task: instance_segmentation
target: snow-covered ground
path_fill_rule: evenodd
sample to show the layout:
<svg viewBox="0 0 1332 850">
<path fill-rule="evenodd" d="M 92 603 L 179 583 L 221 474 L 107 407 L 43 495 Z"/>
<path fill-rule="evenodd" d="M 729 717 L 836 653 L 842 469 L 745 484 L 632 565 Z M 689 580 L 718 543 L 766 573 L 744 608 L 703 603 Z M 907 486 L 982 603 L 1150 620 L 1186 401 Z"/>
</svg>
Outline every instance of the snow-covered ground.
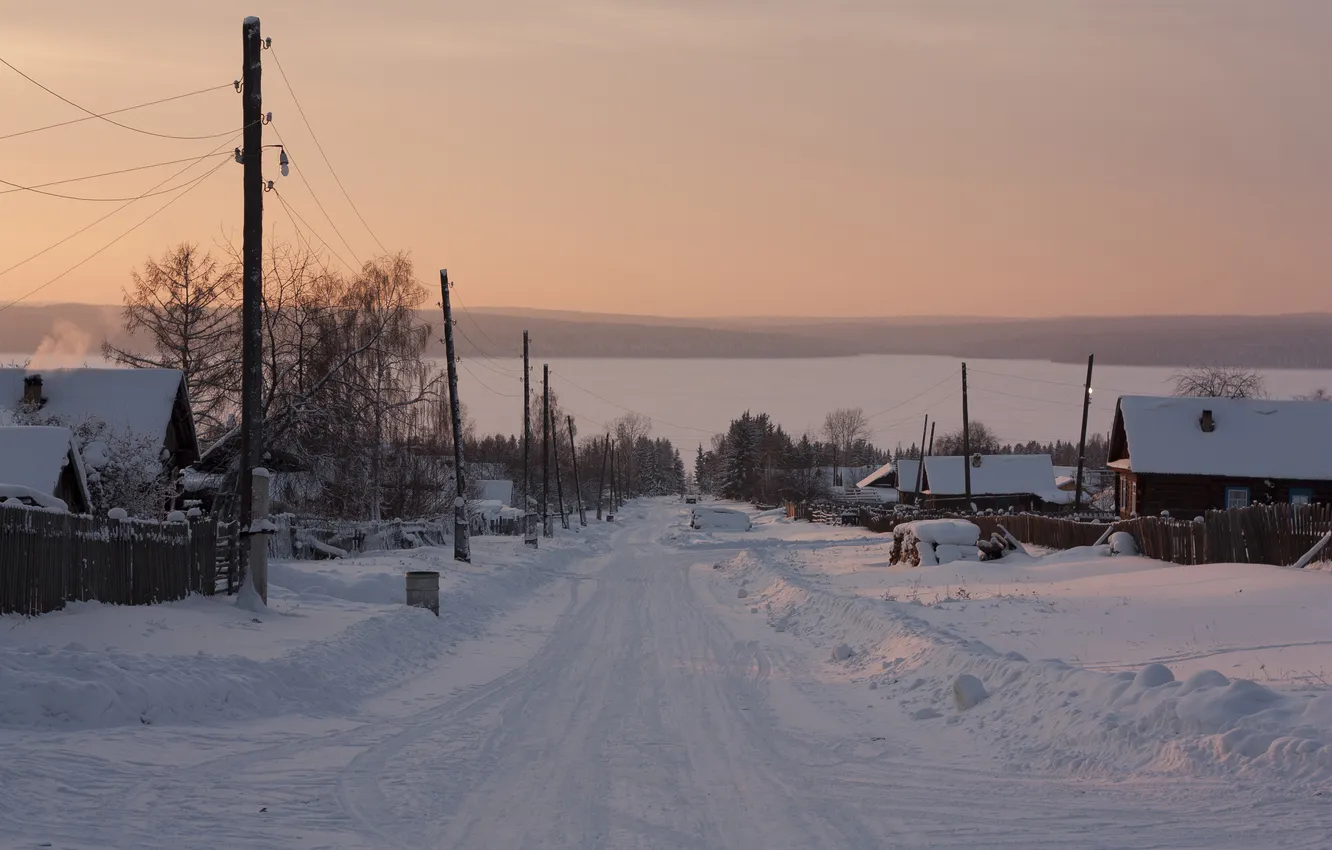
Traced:
<svg viewBox="0 0 1332 850">
<path fill-rule="evenodd" d="M 256 616 L 218 598 L 140 608 L 82 605 L 36 619 L 0 619 L 0 847 L 107 848 L 858 848 L 1253 848 L 1329 847 L 1328 694 L 1317 672 L 1332 665 L 1317 614 L 1328 609 L 1332 574 L 1227 567 L 1185 568 L 1091 554 L 914 569 L 886 568 L 889 538 L 754 514 L 750 531 L 692 530 L 686 505 L 662 500 L 626 508 L 616 519 L 526 551 L 517 539 L 476 538 L 470 567 L 438 549 L 271 567 L 272 610 Z M 403 571 L 441 569 L 441 618 L 402 606 Z M 1259 684 L 1223 684 L 1203 667 L 1259 678 Z M 962 673 L 961 695 L 982 702 L 960 711 L 954 690 Z M 1187 685 L 1170 685 L 1157 660 Z"/>
</svg>

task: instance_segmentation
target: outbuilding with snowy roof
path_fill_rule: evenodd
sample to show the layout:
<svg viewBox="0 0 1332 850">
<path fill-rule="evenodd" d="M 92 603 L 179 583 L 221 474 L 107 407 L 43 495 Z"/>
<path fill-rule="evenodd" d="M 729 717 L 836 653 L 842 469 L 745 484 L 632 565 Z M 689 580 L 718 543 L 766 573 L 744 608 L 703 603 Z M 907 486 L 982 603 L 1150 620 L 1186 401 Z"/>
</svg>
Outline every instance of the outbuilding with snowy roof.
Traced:
<svg viewBox="0 0 1332 850">
<path fill-rule="evenodd" d="M 26 505 L 66 510 L 77 513 L 89 513 L 91 501 L 82 462 L 70 429 L 56 426 L 2 426 L 0 430 L 0 502 L 14 499 Z"/>
<path fill-rule="evenodd" d="M 1109 448 L 1109 466 L 1115 472 L 1118 509 L 1122 517 L 1156 515 L 1166 511 L 1176 518 L 1191 518 L 1207 511 L 1246 507 L 1255 503 L 1318 503 L 1332 501 L 1332 403 L 1317 401 L 1126 396 L 1118 399 Z"/>
<path fill-rule="evenodd" d="M 971 503 L 978 509 L 1008 509 L 1035 510 L 1073 503 L 1074 494 L 1058 489 L 1051 456 L 1042 454 L 982 455 L 976 454 L 968 458 L 957 456 L 930 456 L 924 460 L 923 493 L 925 505 L 936 508 L 966 509 L 967 476 L 970 472 Z M 913 464 L 909 474 L 916 473 Z"/>
</svg>

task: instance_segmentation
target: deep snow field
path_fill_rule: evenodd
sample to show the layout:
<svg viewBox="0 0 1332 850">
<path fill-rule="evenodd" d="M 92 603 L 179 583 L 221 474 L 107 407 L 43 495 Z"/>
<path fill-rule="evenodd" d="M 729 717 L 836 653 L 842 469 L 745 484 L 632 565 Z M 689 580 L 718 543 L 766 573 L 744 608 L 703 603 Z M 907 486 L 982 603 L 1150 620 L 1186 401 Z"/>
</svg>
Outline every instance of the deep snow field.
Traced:
<svg viewBox="0 0 1332 850">
<path fill-rule="evenodd" d="M 742 550 L 717 559 L 711 569 L 715 595 L 737 610 L 759 615 L 774 632 L 793 634 L 830 654 L 823 670 L 829 684 L 863 686 L 871 703 L 894 703 L 927 734 L 935 727 L 957 726 L 995 745 L 994 756 L 1005 768 L 1123 779 L 1148 775 L 1237 777 L 1332 790 L 1332 572 L 1249 565 L 1178 566 L 1144 558 L 1108 555 L 1108 546 L 1051 553 L 1013 553 L 1001 560 L 916 567 L 888 565 L 890 534 L 788 521 L 779 512 L 752 513 L 754 524 Z M 963 673 L 980 679 L 989 698 L 966 711 L 959 711 L 953 685 Z M 724 548 L 724 534 L 672 534 L 680 544 Z"/>
</svg>

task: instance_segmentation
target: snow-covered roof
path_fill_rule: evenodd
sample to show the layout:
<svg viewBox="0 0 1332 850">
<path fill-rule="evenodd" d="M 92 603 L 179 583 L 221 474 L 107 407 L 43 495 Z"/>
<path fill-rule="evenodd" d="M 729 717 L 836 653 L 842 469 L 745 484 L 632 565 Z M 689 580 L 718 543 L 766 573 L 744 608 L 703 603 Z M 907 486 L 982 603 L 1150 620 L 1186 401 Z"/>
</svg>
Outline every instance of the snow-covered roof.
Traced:
<svg viewBox="0 0 1332 850">
<path fill-rule="evenodd" d="M 1126 452 L 1130 468 L 1136 473 L 1229 476 L 1239 478 L 1273 478 L 1303 480 L 1332 480 L 1332 451 L 1328 451 L 1328 439 L 1332 432 L 1332 403 L 1313 401 L 1279 401 L 1240 399 L 1125 396 L 1119 399 L 1116 416 L 1115 439 L 1122 427 L 1128 446 L 1120 451 L 1112 438 L 1112 457 L 1119 461 Z M 1211 411 L 1214 430 L 1204 433 L 1201 423 L 1204 411 Z"/>
<path fill-rule="evenodd" d="M 915 493 L 919 464 L 919 460 L 903 458 L 897 461 L 899 492 Z M 928 462 L 925 469 L 929 470 Z"/>
<path fill-rule="evenodd" d="M 184 376 L 178 369 L 122 369 L 108 368 L 42 369 L 0 368 L 0 408 L 13 411 L 21 405 L 24 393 L 24 378 L 30 375 L 40 375 L 42 379 L 42 395 L 46 400 L 38 415 L 55 417 L 74 427 L 96 416 L 113 429 L 164 442 Z"/>
<path fill-rule="evenodd" d="M 861 488 L 871 487 L 875 482 L 888 476 L 892 471 L 895 464 L 891 461 L 884 464 L 857 482 L 856 487 Z"/>
<path fill-rule="evenodd" d="M 0 484 L 11 485 L 42 493 L 51 498 L 56 492 L 63 469 L 72 462 L 76 480 L 85 504 L 90 503 L 85 474 L 78 451 L 74 446 L 70 428 L 50 426 L 0 426 Z"/>
<path fill-rule="evenodd" d="M 983 455 L 979 466 L 971 466 L 971 494 L 979 495 L 1032 494 L 1051 501 L 1058 501 L 1060 497 L 1056 488 L 1053 466 L 1049 455 Z M 929 492 L 933 495 L 961 495 L 965 493 L 964 463 L 971 462 L 960 456 L 932 456 L 925 459 L 925 471 Z"/>
<path fill-rule="evenodd" d="M 478 482 L 481 489 L 481 499 L 485 501 L 497 501 L 507 505 L 512 504 L 514 483 L 509 480 L 482 480 Z"/>
</svg>

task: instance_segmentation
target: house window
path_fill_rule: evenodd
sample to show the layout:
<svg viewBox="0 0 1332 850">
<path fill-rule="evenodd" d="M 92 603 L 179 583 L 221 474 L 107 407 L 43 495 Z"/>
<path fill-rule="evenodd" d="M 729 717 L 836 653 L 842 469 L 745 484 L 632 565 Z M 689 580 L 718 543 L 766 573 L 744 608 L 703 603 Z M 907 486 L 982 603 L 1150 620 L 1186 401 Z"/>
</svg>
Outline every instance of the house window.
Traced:
<svg viewBox="0 0 1332 850">
<path fill-rule="evenodd" d="M 1250 503 L 1250 493 L 1249 488 L 1232 486 L 1226 488 L 1226 505 L 1227 509 L 1235 509 L 1248 507 Z"/>
<path fill-rule="evenodd" d="M 1311 503 L 1313 494 L 1312 488 L 1291 488 L 1290 493 L 1290 503 L 1293 505 L 1306 505 Z"/>
</svg>

